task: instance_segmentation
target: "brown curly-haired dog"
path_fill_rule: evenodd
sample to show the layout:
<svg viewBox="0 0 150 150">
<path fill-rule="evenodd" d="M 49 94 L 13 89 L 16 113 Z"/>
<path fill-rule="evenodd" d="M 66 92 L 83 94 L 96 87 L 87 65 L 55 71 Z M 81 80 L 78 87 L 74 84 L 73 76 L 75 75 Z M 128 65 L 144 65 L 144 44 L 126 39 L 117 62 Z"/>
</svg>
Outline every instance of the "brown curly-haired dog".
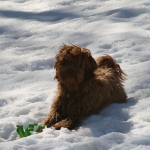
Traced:
<svg viewBox="0 0 150 150">
<path fill-rule="evenodd" d="M 59 52 L 56 56 L 56 60 L 54 66 L 56 69 L 56 75 L 55 77 L 58 81 L 58 85 L 57 92 L 54 98 L 49 115 L 47 117 L 43 122 L 43 124 L 49 127 L 54 126 L 56 130 L 62 127 L 70 129 L 74 129 L 76 127 L 86 118 L 93 114 L 99 113 L 102 109 L 109 105 L 113 103 L 122 103 L 126 102 L 127 97 L 123 87 L 122 83 L 125 79 L 126 74 L 122 71 L 120 67 L 112 57 L 108 55 L 102 56 L 95 61 L 91 55 L 91 53 L 88 49 L 84 48 L 74 45 L 63 45 Z"/>
</svg>

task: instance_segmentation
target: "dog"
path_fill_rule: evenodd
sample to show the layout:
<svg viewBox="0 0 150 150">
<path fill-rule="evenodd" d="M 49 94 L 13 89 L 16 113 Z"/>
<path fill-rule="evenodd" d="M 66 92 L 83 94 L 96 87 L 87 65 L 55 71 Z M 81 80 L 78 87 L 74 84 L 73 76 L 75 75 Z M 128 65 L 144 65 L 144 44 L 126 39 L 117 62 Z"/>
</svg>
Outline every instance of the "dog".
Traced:
<svg viewBox="0 0 150 150">
<path fill-rule="evenodd" d="M 60 50 L 56 56 L 56 60 L 54 64 L 54 68 L 56 69 L 56 73 L 55 77 L 58 81 L 57 91 L 54 97 L 50 112 L 43 122 L 42 124 L 48 127 L 53 126 L 57 131 L 62 127 L 71 130 L 77 127 L 81 124 L 83 120 L 92 115 L 97 114 L 103 109 L 113 103 L 125 103 L 127 100 L 127 96 L 123 87 L 122 82 L 126 79 L 126 75 L 120 67 L 112 57 L 108 55 L 101 56 L 95 60 L 91 55 L 90 50 L 81 47 L 77 45 L 67 45 L 63 44 L 60 49 Z"/>
</svg>

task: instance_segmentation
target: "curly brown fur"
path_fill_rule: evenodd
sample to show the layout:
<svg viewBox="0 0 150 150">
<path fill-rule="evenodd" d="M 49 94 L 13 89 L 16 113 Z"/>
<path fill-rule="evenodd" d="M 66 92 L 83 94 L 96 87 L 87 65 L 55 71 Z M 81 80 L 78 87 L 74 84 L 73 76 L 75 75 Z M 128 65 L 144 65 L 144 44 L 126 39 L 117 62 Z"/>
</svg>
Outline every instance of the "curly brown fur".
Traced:
<svg viewBox="0 0 150 150">
<path fill-rule="evenodd" d="M 56 70 L 56 74 L 55 78 L 59 81 L 58 82 L 57 92 L 54 98 L 49 115 L 47 117 L 43 122 L 43 124 L 49 127 L 54 126 L 56 130 L 62 127 L 70 129 L 74 129 L 75 127 L 79 126 L 82 121 L 86 118 L 93 114 L 99 113 L 103 109 L 107 106 L 113 103 L 122 103 L 126 102 L 127 97 L 123 87 L 122 83 L 125 79 L 126 74 L 122 71 L 120 67 L 112 57 L 108 55 L 102 56 L 95 61 L 91 55 L 91 53 L 88 49 L 84 48 L 74 45 L 63 45 L 59 52 L 56 56 L 56 60 L 54 66 Z"/>
</svg>

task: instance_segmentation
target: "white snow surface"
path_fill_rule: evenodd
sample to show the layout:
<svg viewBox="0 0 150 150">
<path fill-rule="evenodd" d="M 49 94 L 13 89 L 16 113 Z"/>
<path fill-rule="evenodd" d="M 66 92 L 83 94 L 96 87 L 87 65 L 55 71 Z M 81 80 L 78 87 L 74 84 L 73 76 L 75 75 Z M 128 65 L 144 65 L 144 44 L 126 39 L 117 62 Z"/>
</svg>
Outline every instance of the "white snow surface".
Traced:
<svg viewBox="0 0 150 150">
<path fill-rule="evenodd" d="M 1 0 L 0 3 L 0 150 L 80 150 L 150 150 L 150 0 L 137 0 L 135 1 L 127 0 L 34 0 Z M 124 84 L 125 89 L 128 96 L 128 102 L 124 104 L 114 104 L 101 111 L 98 115 L 94 115 L 88 118 L 77 128 L 71 131 L 67 129 L 63 128 L 57 131 L 52 128 L 47 128 L 41 133 L 24 138 L 20 138 L 16 131 L 16 124 L 23 124 L 24 128 L 30 123 L 35 122 L 40 124 L 48 113 L 54 96 L 56 91 L 57 82 L 54 78 L 55 72 L 53 65 L 57 53 L 62 43 L 73 43 L 87 48 L 91 51 L 94 58 L 106 54 L 110 54 L 117 61 L 128 76 Z"/>
</svg>

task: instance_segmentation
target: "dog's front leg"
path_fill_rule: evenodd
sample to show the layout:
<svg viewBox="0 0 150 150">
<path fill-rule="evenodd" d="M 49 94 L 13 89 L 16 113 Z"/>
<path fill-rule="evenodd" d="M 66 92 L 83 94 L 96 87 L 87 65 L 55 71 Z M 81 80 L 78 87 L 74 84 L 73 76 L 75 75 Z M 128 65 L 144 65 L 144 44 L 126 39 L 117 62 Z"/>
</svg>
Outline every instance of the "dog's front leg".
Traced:
<svg viewBox="0 0 150 150">
<path fill-rule="evenodd" d="M 48 127 L 51 127 L 52 126 L 63 119 L 61 115 L 62 113 L 61 114 L 62 110 L 61 111 L 62 107 L 61 97 L 56 97 L 54 100 L 50 110 L 50 112 L 47 117 L 43 120 L 42 124 Z"/>
</svg>

